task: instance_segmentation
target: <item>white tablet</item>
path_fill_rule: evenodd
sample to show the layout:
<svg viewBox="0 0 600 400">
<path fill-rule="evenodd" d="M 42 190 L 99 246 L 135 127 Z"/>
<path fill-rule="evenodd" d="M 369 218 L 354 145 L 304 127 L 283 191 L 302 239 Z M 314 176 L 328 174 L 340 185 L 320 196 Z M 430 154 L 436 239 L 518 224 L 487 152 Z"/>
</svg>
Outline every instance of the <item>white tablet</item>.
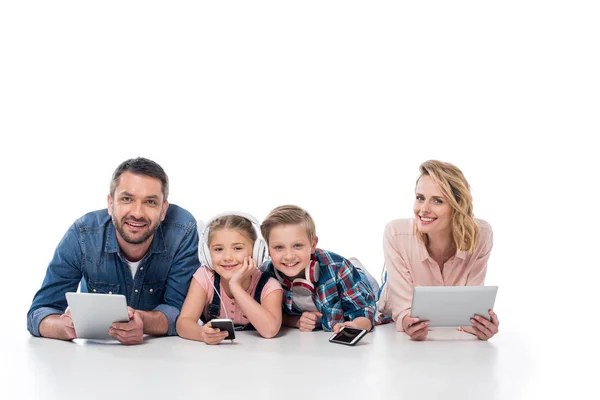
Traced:
<svg viewBox="0 0 600 400">
<path fill-rule="evenodd" d="M 88 339 L 113 339 L 108 332 L 113 322 L 129 322 L 128 311 L 125 295 L 116 294 L 98 294 L 67 292 L 66 297 L 77 338 Z"/>
<path fill-rule="evenodd" d="M 498 286 L 423 286 L 414 288 L 412 304 L 410 315 L 413 317 L 418 317 L 421 321 L 430 320 L 430 327 L 467 326 L 472 325 L 470 319 L 475 315 L 479 315 L 489 320 L 488 310 L 492 310 L 494 305 Z"/>
</svg>

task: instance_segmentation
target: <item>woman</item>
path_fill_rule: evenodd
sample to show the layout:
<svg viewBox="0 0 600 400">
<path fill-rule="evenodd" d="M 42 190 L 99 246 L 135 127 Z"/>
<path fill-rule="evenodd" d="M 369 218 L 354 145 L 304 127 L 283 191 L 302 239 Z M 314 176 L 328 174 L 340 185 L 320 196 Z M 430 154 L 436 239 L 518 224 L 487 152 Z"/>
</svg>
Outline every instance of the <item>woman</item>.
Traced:
<svg viewBox="0 0 600 400">
<path fill-rule="evenodd" d="M 387 224 L 384 233 L 384 253 L 387 272 L 387 281 L 381 295 L 379 309 L 383 315 L 391 315 L 399 331 L 403 331 L 414 340 L 424 340 L 427 336 L 429 323 L 410 316 L 413 291 L 414 286 L 472 286 L 483 285 L 489 256 L 492 248 L 492 229 L 488 223 L 474 218 L 472 200 L 469 185 L 461 171 L 454 165 L 431 159 L 420 166 L 420 176 L 417 181 L 414 208 L 414 218 L 394 220 Z M 496 314 L 489 310 L 490 321 L 477 315 L 471 319 L 472 326 L 459 328 L 476 336 L 482 340 L 488 340 L 498 332 L 498 319 Z"/>
</svg>

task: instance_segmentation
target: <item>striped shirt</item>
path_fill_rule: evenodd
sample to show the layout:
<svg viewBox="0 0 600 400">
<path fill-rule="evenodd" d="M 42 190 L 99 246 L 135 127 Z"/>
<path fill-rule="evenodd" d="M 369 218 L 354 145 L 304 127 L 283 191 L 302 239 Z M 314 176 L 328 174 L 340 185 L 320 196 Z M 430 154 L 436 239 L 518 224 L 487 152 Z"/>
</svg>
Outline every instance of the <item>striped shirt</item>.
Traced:
<svg viewBox="0 0 600 400">
<path fill-rule="evenodd" d="M 315 286 L 313 294 L 313 300 L 319 312 L 323 314 L 321 322 L 322 330 L 331 331 L 336 324 L 353 320 L 358 317 L 366 317 L 373 325 L 376 309 L 376 303 L 374 294 L 370 286 L 362 280 L 360 275 L 350 261 L 334 253 L 321 249 L 316 249 L 314 256 L 319 263 L 319 279 Z M 283 311 L 290 315 L 302 315 L 302 311 L 294 304 L 292 291 L 283 286 L 284 292 L 283 305 Z M 270 259 L 262 265 L 260 269 L 267 272 L 274 277 L 274 267 Z"/>
</svg>

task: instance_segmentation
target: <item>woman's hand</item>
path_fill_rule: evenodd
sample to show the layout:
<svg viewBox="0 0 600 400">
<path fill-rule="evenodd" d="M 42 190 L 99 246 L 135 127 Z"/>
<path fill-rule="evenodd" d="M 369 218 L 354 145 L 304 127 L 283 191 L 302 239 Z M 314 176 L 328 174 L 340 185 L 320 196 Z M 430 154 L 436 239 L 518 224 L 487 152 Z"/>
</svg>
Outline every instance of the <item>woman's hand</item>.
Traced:
<svg viewBox="0 0 600 400">
<path fill-rule="evenodd" d="M 481 316 L 475 315 L 471 320 L 472 326 L 466 327 L 461 327 L 458 329 L 466 332 L 470 333 L 476 336 L 481 340 L 487 341 L 499 332 L 499 321 L 497 315 L 491 310 L 489 310 L 489 314 L 491 319 L 491 322 Z"/>
<path fill-rule="evenodd" d="M 411 339 L 416 341 L 420 341 L 424 340 L 427 336 L 428 332 L 429 321 L 424 321 L 420 322 L 419 318 L 414 318 L 408 315 L 403 318 L 402 322 L 402 326 L 405 332 Z"/>
</svg>

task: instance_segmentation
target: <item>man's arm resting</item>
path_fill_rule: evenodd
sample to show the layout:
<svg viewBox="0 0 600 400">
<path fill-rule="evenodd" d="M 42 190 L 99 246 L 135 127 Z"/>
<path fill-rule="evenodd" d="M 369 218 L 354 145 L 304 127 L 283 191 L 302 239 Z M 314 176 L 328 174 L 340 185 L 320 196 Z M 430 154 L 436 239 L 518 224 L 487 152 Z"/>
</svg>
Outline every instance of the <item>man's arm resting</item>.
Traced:
<svg viewBox="0 0 600 400">
<path fill-rule="evenodd" d="M 39 335 L 46 338 L 51 338 L 63 340 L 71 340 L 75 338 L 75 334 L 70 317 L 69 316 L 68 321 L 63 317 L 62 319 L 60 314 L 51 314 L 44 318 L 39 325 Z M 70 327 L 66 325 L 70 322 Z"/>
<path fill-rule="evenodd" d="M 166 315 L 161 311 L 144 311 L 136 310 L 135 312 L 140 316 L 143 322 L 143 333 L 148 334 L 154 336 L 163 336 L 168 334 L 169 330 L 169 321 Z"/>
</svg>

